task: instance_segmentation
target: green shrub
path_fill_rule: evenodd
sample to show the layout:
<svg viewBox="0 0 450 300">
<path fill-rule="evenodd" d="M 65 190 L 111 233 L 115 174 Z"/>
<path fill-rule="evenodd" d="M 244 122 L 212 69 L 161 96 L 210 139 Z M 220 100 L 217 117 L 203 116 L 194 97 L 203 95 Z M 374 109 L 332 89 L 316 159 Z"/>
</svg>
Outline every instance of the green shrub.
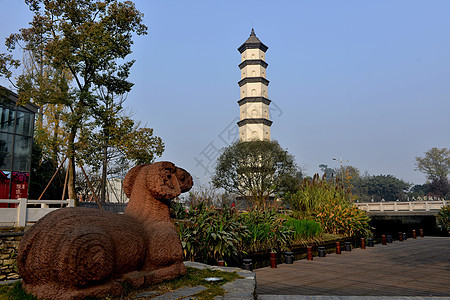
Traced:
<svg viewBox="0 0 450 300">
<path fill-rule="evenodd" d="M 445 230 L 450 233 L 450 205 L 449 205 L 442 207 L 437 216 L 437 218 L 439 225 L 443 228 L 441 229 Z"/>
<path fill-rule="evenodd" d="M 267 208 L 263 209 L 254 209 L 248 212 L 241 213 L 239 219 L 249 232 L 248 236 L 245 237 L 244 244 L 246 251 L 254 251 L 273 250 L 273 251 L 286 249 L 292 238 L 294 232 L 291 228 L 284 225 L 285 219 L 278 216 L 276 209 L 272 208 Z"/>
<path fill-rule="evenodd" d="M 201 261 L 207 263 L 215 262 L 218 260 L 226 259 L 225 260 L 238 258 L 243 246 L 243 240 L 248 234 L 248 230 L 239 221 L 235 211 L 232 209 L 215 209 L 211 206 L 207 206 L 205 202 L 201 202 L 188 211 L 186 221 L 179 223 L 178 228 L 183 250 L 185 255 L 185 259 L 193 261 Z"/>
<path fill-rule="evenodd" d="M 176 219 L 185 219 L 187 214 L 186 210 L 183 204 L 177 201 L 171 201 L 170 204 L 170 217 Z"/>
<path fill-rule="evenodd" d="M 173 199 L 170 203 L 170 217 L 174 219 L 185 219 L 187 214 L 186 209 L 182 203 L 178 201 L 173 201 Z"/>
<path fill-rule="evenodd" d="M 271 251 L 283 251 L 288 249 L 289 245 L 298 240 L 311 238 L 321 234 L 322 230 L 318 222 L 311 220 L 299 220 L 278 214 L 275 208 L 256 208 L 248 212 L 239 213 L 231 207 L 216 209 L 205 202 L 199 202 L 186 213 L 186 220 L 176 222 L 186 260 L 214 263 L 218 260 L 224 260 L 229 262 L 238 261 L 248 252 Z"/>
</svg>

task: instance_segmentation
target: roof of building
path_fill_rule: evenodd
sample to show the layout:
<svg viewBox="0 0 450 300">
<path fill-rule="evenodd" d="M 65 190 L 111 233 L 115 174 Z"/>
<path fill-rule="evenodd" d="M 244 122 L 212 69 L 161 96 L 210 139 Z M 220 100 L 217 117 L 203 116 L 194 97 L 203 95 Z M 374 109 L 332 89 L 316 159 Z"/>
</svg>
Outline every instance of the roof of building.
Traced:
<svg viewBox="0 0 450 300">
<path fill-rule="evenodd" d="M 0 85 L 0 98 L 5 100 L 7 99 L 12 102 L 16 105 L 18 105 L 34 113 L 38 113 L 37 112 L 39 108 L 40 107 L 35 104 L 30 102 L 22 104 L 19 104 L 18 95 L 12 91 Z"/>
<path fill-rule="evenodd" d="M 261 42 L 256 36 L 255 32 L 253 27 L 250 36 L 238 49 L 239 52 L 242 53 L 247 49 L 259 49 L 265 52 L 267 51 L 268 47 Z"/>
</svg>

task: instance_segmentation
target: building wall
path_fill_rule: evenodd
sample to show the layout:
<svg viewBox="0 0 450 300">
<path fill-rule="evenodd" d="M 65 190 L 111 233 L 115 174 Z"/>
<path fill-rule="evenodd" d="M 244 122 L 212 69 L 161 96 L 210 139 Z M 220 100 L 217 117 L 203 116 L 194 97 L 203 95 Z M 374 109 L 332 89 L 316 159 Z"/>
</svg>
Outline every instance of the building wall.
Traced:
<svg viewBox="0 0 450 300">
<path fill-rule="evenodd" d="M 107 179 L 107 192 L 108 202 L 115 203 L 124 203 L 128 201 L 128 199 L 125 194 L 123 190 L 123 178 L 119 177 L 111 177 Z"/>
<path fill-rule="evenodd" d="M 245 60 L 257 59 L 261 59 L 264 60 L 265 58 L 265 54 L 262 50 L 258 49 L 246 49 L 241 55 L 241 62 Z"/>
<path fill-rule="evenodd" d="M 269 105 L 265 104 L 261 102 L 249 102 L 240 106 L 240 119 L 242 120 L 246 118 L 264 118 L 269 119 Z"/>
<path fill-rule="evenodd" d="M 240 140 L 246 141 L 255 140 L 255 139 L 260 140 L 270 140 L 271 138 L 270 131 L 270 127 L 266 125 L 262 124 L 247 124 L 247 125 L 240 127 L 239 126 L 239 130 Z"/>
<path fill-rule="evenodd" d="M 24 107 L 16 105 L 17 97 L 11 93 L 11 98 L 0 98 L 0 199 L 17 198 L 27 198 L 28 194 L 29 174 L 31 167 L 31 152 L 33 140 L 34 126 L 34 112 Z"/>
<path fill-rule="evenodd" d="M 265 79 L 266 75 L 265 51 L 261 50 L 260 48 L 267 50 L 267 47 L 259 41 L 254 34 L 253 28 L 250 37 L 238 50 L 241 51 L 245 49 L 241 54 L 241 64 L 238 66 L 241 68 L 240 95 L 240 99 L 249 98 L 253 98 L 239 101 L 240 105 L 239 115 L 240 119 L 239 136 L 240 141 L 265 140 L 270 140 L 270 117 L 268 95 L 268 87 L 269 81 Z"/>
<path fill-rule="evenodd" d="M 265 79 L 266 75 L 265 69 L 263 66 L 259 65 L 248 65 L 241 69 L 241 79 L 245 78 L 246 77 L 264 77 Z"/>
<path fill-rule="evenodd" d="M 268 91 L 267 93 L 268 88 L 267 86 L 261 83 L 257 82 L 255 83 L 248 83 L 240 87 L 240 97 L 241 99 L 247 97 L 264 97 L 268 98 Z"/>
</svg>

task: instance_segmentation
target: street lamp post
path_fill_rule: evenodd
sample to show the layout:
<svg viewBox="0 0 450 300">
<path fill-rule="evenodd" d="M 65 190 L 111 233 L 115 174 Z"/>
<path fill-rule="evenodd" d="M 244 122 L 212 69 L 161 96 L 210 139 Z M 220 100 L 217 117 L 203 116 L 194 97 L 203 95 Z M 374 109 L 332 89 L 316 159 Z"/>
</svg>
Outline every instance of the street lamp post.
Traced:
<svg viewBox="0 0 450 300">
<path fill-rule="evenodd" d="M 342 156 L 341 154 L 339 160 L 335 158 L 332 158 L 332 160 L 339 161 L 340 163 L 341 177 L 342 183 L 344 182 L 343 167 L 343 161 Z M 345 162 L 349 162 L 347 159 Z"/>
</svg>

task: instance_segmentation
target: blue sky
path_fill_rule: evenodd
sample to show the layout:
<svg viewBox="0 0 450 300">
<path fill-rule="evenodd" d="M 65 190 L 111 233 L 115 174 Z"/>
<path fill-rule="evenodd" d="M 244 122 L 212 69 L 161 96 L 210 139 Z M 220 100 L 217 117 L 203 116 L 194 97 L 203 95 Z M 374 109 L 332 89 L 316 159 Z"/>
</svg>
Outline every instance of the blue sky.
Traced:
<svg viewBox="0 0 450 300">
<path fill-rule="evenodd" d="M 258 38 L 269 47 L 265 57 L 268 63 L 269 97 L 277 110 L 272 110 L 272 138 L 276 140 L 293 155 L 306 174 L 311 175 L 320 171 L 319 164 L 327 164 L 330 168 L 339 167 L 339 163 L 331 159 L 341 157 L 347 163 L 373 175 L 391 174 L 406 181 L 418 184 L 425 183 L 425 176 L 415 170 L 415 157 L 434 147 L 450 147 L 450 5 L 450 1 L 244 1 L 155 1 L 141 0 L 135 2 L 138 9 L 144 13 L 144 22 L 149 28 L 149 35 L 135 38 L 132 58 L 137 60 L 132 70 L 131 80 L 135 85 L 126 102 L 136 119 L 153 128 L 166 144 L 166 151 L 161 159 L 170 160 L 185 168 L 201 181 L 208 180 L 213 169 L 210 159 L 217 155 L 216 149 L 226 146 L 232 139 L 225 134 L 237 130 L 239 88 L 237 83 L 240 79 L 238 47 L 247 39 L 253 25 Z M 0 30 L 2 39 L 26 26 L 31 16 L 22 0 L 0 0 L 3 11 Z M 9 84 L 0 78 L 0 85 Z M 2 43 L 0 51 L 6 51 Z"/>
</svg>

